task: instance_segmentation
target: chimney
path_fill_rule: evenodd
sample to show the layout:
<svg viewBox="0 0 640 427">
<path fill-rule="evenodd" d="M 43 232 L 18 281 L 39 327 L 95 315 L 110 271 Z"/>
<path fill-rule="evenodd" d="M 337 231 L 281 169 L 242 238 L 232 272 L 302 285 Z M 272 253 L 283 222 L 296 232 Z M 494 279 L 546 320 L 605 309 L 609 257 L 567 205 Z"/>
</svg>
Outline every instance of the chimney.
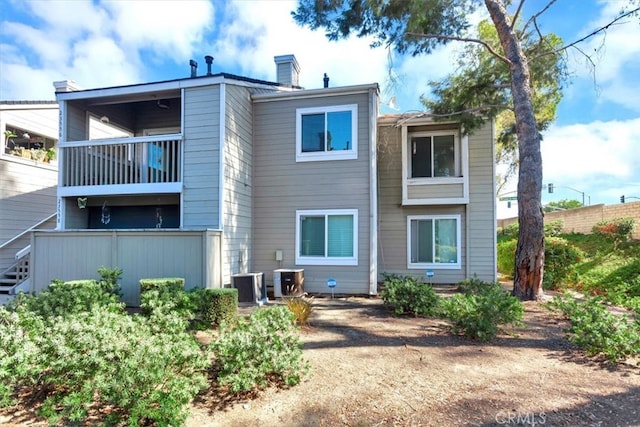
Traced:
<svg viewBox="0 0 640 427">
<path fill-rule="evenodd" d="M 325 72 L 324 74 L 323 83 L 323 87 L 326 88 L 330 87 L 329 86 L 329 78 L 327 74 Z"/>
<path fill-rule="evenodd" d="M 56 93 L 61 92 L 69 92 L 81 90 L 83 89 L 79 86 L 78 86 L 76 82 L 72 80 L 66 80 L 62 81 L 57 81 L 53 82 L 53 85 Z"/>
<path fill-rule="evenodd" d="M 207 65 L 207 76 L 211 76 L 212 74 L 212 65 L 214 58 L 214 57 L 208 55 L 204 57 Z"/>
<path fill-rule="evenodd" d="M 274 60 L 276 64 L 276 81 L 280 84 L 290 86 L 299 86 L 299 74 L 300 70 L 299 65 L 294 55 L 291 54 L 287 55 L 275 56 Z"/>
<path fill-rule="evenodd" d="M 191 59 L 189 62 L 189 64 L 191 68 L 191 77 L 197 77 L 197 63 L 195 60 Z"/>
</svg>

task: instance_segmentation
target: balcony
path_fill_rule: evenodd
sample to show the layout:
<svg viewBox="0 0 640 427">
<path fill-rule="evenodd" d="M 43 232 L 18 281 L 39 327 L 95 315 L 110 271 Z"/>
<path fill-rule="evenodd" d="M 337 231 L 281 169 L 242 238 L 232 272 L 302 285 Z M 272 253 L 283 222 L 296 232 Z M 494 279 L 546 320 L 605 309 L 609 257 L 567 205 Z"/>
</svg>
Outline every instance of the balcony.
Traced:
<svg viewBox="0 0 640 427">
<path fill-rule="evenodd" d="M 59 165 L 60 171 L 59 196 L 74 196 L 110 193 L 129 194 L 150 192 L 159 193 L 173 193 L 181 191 L 182 177 L 182 134 L 167 134 L 154 136 L 99 139 L 85 141 L 59 142 Z"/>
</svg>

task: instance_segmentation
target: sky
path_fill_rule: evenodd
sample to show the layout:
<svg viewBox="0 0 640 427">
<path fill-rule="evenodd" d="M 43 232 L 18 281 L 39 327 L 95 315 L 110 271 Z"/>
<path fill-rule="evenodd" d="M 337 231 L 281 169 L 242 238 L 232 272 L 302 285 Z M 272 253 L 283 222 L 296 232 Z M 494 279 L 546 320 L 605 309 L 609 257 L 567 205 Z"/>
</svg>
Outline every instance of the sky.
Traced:
<svg viewBox="0 0 640 427">
<path fill-rule="evenodd" d="M 52 81 L 74 80 L 80 87 L 90 89 L 190 77 L 189 59 L 198 61 L 198 75 L 206 73 L 205 55 L 214 56 L 213 73 L 224 72 L 275 82 L 274 56 L 294 53 L 301 67 L 300 85 L 309 89 L 322 87 L 324 73 L 329 74 L 331 87 L 372 83 L 379 83 L 382 114 L 424 111 L 419 96 L 429 94 L 429 81 L 438 80 L 455 71 L 452 65 L 462 45 L 456 41 L 419 57 L 402 56 L 384 48 L 371 48 L 372 39 L 351 38 L 337 42 L 328 41 L 322 30 L 314 31 L 296 24 L 289 13 L 296 9 L 296 2 L 287 0 L 180 0 L 0 0 L 0 100 L 55 100 Z M 624 19 L 604 32 L 581 43 L 568 51 L 568 64 L 571 78 L 564 91 L 554 124 L 542 134 L 543 184 L 554 183 L 554 193 L 542 192 L 542 204 L 571 198 L 589 204 L 617 204 L 623 194 L 629 202 L 640 199 L 640 17 Z M 626 0 L 558 0 L 537 20 L 542 33 L 554 32 L 568 44 L 609 23 L 626 4 Z M 520 16 L 528 17 L 544 8 L 548 0 L 527 0 Z M 517 202 L 498 202 L 498 218 L 517 216 Z M 514 196 L 516 185 L 513 181 L 503 192 L 502 196 Z M 482 10 L 472 17 L 474 24 L 486 16 Z M 583 53 L 591 55 L 594 67 L 590 65 Z"/>
</svg>

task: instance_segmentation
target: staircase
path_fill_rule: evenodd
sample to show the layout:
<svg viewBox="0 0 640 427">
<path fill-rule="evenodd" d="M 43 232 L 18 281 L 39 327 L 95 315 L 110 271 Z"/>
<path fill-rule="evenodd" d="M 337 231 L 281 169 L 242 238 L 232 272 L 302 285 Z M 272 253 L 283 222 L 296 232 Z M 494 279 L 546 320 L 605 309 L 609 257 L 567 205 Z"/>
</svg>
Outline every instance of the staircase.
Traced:
<svg viewBox="0 0 640 427">
<path fill-rule="evenodd" d="M 16 293 L 26 287 L 29 276 L 29 251 L 26 251 L 26 253 L 21 255 L 13 265 L 0 274 L 0 305 L 3 305 L 12 300 Z"/>
</svg>

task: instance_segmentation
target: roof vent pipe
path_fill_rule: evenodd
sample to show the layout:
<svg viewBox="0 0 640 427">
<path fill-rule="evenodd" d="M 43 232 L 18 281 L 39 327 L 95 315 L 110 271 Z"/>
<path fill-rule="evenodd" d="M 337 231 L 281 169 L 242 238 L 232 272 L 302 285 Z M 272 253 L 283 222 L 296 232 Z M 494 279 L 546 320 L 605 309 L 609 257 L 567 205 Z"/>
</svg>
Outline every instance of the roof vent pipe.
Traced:
<svg viewBox="0 0 640 427">
<path fill-rule="evenodd" d="M 214 58 L 214 57 L 208 55 L 204 57 L 207 65 L 207 76 L 211 76 L 212 74 L 212 65 Z"/>
<path fill-rule="evenodd" d="M 324 82 L 324 88 L 328 88 L 329 86 L 329 76 L 328 78 L 327 73 L 324 73 L 323 84 Z"/>
<path fill-rule="evenodd" d="M 191 69 L 191 76 L 192 78 L 197 76 L 197 63 L 195 60 L 191 59 L 189 62 Z"/>
</svg>

